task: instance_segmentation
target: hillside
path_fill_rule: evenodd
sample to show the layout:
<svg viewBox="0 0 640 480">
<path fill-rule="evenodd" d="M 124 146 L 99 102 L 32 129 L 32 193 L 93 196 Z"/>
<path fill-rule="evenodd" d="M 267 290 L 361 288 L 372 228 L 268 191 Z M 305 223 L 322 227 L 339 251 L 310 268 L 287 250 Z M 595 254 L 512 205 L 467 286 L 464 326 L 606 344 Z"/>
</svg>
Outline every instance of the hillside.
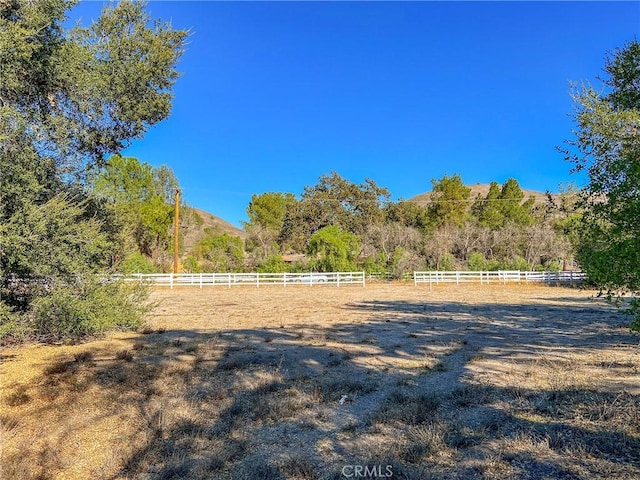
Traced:
<svg viewBox="0 0 640 480">
<path fill-rule="evenodd" d="M 226 221 L 208 212 L 192 207 L 193 218 L 189 220 L 184 239 L 184 247 L 186 251 L 190 251 L 198 241 L 206 237 L 204 236 L 227 233 L 232 236 L 239 236 L 244 240 L 246 235 L 245 231 L 238 228 Z"/>
<path fill-rule="evenodd" d="M 479 184 L 467 185 L 467 187 L 471 189 L 470 200 L 474 201 L 478 195 L 484 198 L 491 188 L 489 184 Z M 524 196 L 524 200 L 528 199 L 532 195 L 535 199 L 536 206 L 546 203 L 547 199 L 546 193 L 532 190 L 522 189 Z M 431 199 L 432 192 L 425 192 L 409 199 L 409 201 L 423 205 L 429 204 Z M 551 197 L 555 198 L 559 195 L 553 193 Z"/>
</svg>

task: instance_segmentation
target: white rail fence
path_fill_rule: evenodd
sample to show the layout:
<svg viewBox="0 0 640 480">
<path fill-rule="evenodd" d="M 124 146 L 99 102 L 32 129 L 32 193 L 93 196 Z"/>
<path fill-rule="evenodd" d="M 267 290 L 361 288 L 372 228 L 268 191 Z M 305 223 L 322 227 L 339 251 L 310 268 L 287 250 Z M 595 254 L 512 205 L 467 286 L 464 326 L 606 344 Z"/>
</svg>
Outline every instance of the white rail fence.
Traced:
<svg viewBox="0 0 640 480">
<path fill-rule="evenodd" d="M 133 274 L 121 277 L 128 281 L 137 281 L 150 283 L 159 286 L 167 286 L 171 288 L 175 286 L 193 286 L 201 288 L 205 286 L 225 286 L 229 287 L 245 285 L 258 287 L 268 285 L 294 286 L 299 285 L 311 286 L 322 285 L 342 286 L 347 285 L 360 285 L 365 286 L 365 272 L 340 272 L 320 273 L 316 272 L 302 273 L 255 273 L 200 273 L 194 274 L 186 273 L 174 274 L 170 273 L 162 274 Z"/>
<path fill-rule="evenodd" d="M 413 275 L 414 285 L 429 283 L 430 289 L 434 284 L 445 283 L 454 283 L 458 285 L 462 283 L 499 284 L 506 284 L 510 282 L 534 282 L 552 284 L 566 284 L 573 285 L 582 283 L 587 279 L 587 275 L 583 272 L 571 271 L 547 272 L 515 271 L 415 271 Z"/>
<path fill-rule="evenodd" d="M 318 272 L 296 273 L 203 273 L 193 274 L 189 273 L 173 274 L 169 273 L 157 274 L 134 274 L 123 276 L 114 276 L 110 278 L 123 278 L 128 281 L 135 281 L 144 282 L 159 286 L 189 286 L 202 288 L 206 286 L 224 286 L 228 287 L 245 285 L 258 287 L 268 285 L 291 286 L 302 285 L 306 286 L 327 285 L 337 286 L 352 285 L 358 285 L 365 286 L 365 272 L 332 272 L 322 273 Z M 414 271 L 413 276 L 414 285 L 429 284 L 430 288 L 441 283 L 454 283 L 458 285 L 466 283 L 495 284 L 505 284 L 515 282 L 534 282 L 550 284 L 561 284 L 576 285 L 585 281 L 587 277 L 585 273 L 576 271 L 554 272 L 506 271 Z"/>
</svg>

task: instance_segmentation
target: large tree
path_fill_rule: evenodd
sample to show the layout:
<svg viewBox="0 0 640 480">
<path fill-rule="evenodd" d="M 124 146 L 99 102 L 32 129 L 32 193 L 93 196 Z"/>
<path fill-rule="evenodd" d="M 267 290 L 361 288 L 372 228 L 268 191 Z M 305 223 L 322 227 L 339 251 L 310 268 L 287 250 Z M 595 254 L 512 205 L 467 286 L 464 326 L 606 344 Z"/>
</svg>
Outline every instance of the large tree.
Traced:
<svg viewBox="0 0 640 480">
<path fill-rule="evenodd" d="M 321 176 L 317 184 L 313 186 L 306 186 L 299 201 L 289 205 L 284 220 L 280 240 L 283 245 L 297 251 L 303 251 L 309 238 L 317 231 L 327 226 L 334 225 L 357 235 L 362 235 L 370 225 L 382 223 L 384 219 L 384 207 L 388 201 L 390 194 L 386 188 L 378 186 L 374 180 L 366 179 L 364 183 L 359 185 L 341 177 L 335 171 L 330 174 Z"/>
<path fill-rule="evenodd" d="M 432 191 L 429 208 L 429 214 L 432 224 L 438 227 L 448 225 L 462 226 L 467 219 L 469 214 L 468 210 L 470 205 L 469 200 L 471 189 L 465 186 L 459 174 L 455 174 L 452 176 L 445 175 L 439 180 L 432 179 Z"/>
<path fill-rule="evenodd" d="M 566 152 L 568 159 L 575 163 L 576 169 L 588 173 L 588 182 L 584 190 L 584 205 L 586 209 L 581 222 L 581 237 L 577 250 L 577 258 L 592 280 L 608 293 L 640 290 L 640 44 L 636 41 L 631 41 L 608 57 L 605 67 L 604 89 L 595 89 L 589 85 L 584 85 L 574 96 L 576 106 L 575 121 L 577 126 L 575 139 L 569 141 L 570 147 Z M 640 329 L 640 317 L 634 325 Z"/>
<path fill-rule="evenodd" d="M 480 225 L 489 227 L 493 229 L 501 228 L 510 223 L 514 223 L 521 226 L 529 225 L 533 223 L 532 213 L 535 200 L 533 196 L 523 202 L 524 194 L 516 179 L 510 178 L 500 187 L 497 182 L 491 182 L 489 191 L 484 198 L 478 196 L 472 206 L 472 212 L 477 219 Z"/>
<path fill-rule="evenodd" d="M 247 214 L 250 221 L 243 224 L 247 233 L 246 244 L 246 249 L 249 254 L 249 262 L 251 267 L 260 267 L 267 262 L 276 258 L 280 258 L 280 246 L 277 241 L 281 233 L 287 212 L 297 204 L 297 200 L 292 193 L 267 192 L 259 195 L 254 194 L 247 208 Z"/>
<path fill-rule="evenodd" d="M 91 182 L 93 198 L 99 203 L 101 208 L 107 209 L 122 226 L 122 234 L 130 243 L 125 250 L 126 254 L 139 253 L 152 258 L 158 263 L 169 247 L 171 227 L 174 219 L 174 193 L 179 184 L 172 170 L 166 166 L 154 167 L 133 157 L 124 157 L 120 155 L 113 155 Z"/>
<path fill-rule="evenodd" d="M 102 228 L 90 214 L 85 193 L 86 173 L 94 166 L 102 166 L 107 157 L 121 150 L 143 135 L 149 128 L 169 115 L 172 101 L 171 89 L 178 75 L 176 64 L 182 53 L 187 32 L 173 29 L 168 23 L 152 22 L 142 2 L 125 1 L 104 8 L 99 18 L 90 25 L 65 29 L 66 13 L 76 2 L 72 0 L 49 0 L 31 1 L 9 0 L 0 2 L 0 239 L 0 292 L 8 302 L 16 296 L 16 283 L 12 278 L 19 274 L 22 282 L 41 271 L 53 276 L 71 273 L 68 264 L 77 272 L 94 270 L 103 266 L 106 255 L 88 255 L 88 251 L 106 251 L 103 236 L 96 234 Z M 31 236 L 30 251 L 25 256 L 19 239 L 28 232 Z M 57 232 L 75 232 L 83 241 L 65 241 Z M 66 205 L 72 214 L 60 215 L 60 205 Z M 50 255 L 51 247 L 60 254 Z M 47 237 L 47 243 L 37 240 Z"/>
</svg>

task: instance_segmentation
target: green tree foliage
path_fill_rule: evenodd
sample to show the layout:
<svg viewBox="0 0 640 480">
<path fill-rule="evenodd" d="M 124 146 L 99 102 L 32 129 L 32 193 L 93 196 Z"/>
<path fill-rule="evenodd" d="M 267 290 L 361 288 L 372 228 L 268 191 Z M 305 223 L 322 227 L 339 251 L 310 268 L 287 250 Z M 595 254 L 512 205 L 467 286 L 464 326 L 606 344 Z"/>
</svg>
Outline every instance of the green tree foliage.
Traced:
<svg viewBox="0 0 640 480">
<path fill-rule="evenodd" d="M 95 177 L 93 184 L 93 194 L 104 202 L 103 206 L 112 210 L 115 217 L 124 226 L 126 237 L 133 239 L 138 252 L 150 257 L 157 257 L 159 251 L 165 251 L 169 246 L 174 207 L 173 193 L 179 185 L 174 173 L 166 165 L 156 168 L 135 158 L 113 155 Z"/>
<path fill-rule="evenodd" d="M 491 182 L 489 191 L 482 199 L 479 194 L 472 206 L 472 213 L 477 219 L 480 225 L 492 228 L 498 228 L 504 224 L 504 218 L 500 207 L 501 189 L 497 182 Z"/>
<path fill-rule="evenodd" d="M 313 186 L 306 186 L 300 200 L 294 204 L 290 204 L 285 217 L 280 239 L 282 244 L 296 251 L 303 251 L 308 240 L 315 232 L 329 225 L 335 225 L 356 235 L 362 235 L 370 225 L 383 222 L 384 216 L 383 208 L 390 195 L 387 189 L 379 186 L 372 180 L 366 179 L 364 183 L 359 185 L 342 178 L 335 171 L 330 174 L 321 176 L 318 183 Z"/>
<path fill-rule="evenodd" d="M 75 274 L 96 272 L 107 263 L 114 246 L 101 230 L 101 225 L 93 219 L 87 218 L 83 204 L 64 194 L 59 194 L 41 205 L 29 204 L 22 209 L 22 215 L 15 215 L 7 222 L 0 224 L 0 256 L 3 273 L 0 295 L 6 303 L 26 309 L 33 295 L 43 294 L 45 285 L 42 279 L 53 278 L 71 279 Z"/>
<path fill-rule="evenodd" d="M 202 268 L 205 271 L 218 272 L 233 272 L 242 270 L 244 257 L 243 244 L 242 239 L 238 237 L 223 233 L 224 234 L 207 237 L 197 243 L 194 250 L 195 256 L 203 261 Z"/>
<path fill-rule="evenodd" d="M 135 273 L 148 274 L 157 273 L 158 270 L 151 260 L 147 257 L 139 252 L 135 252 L 126 257 L 122 262 L 120 269 L 122 273 L 129 274 Z"/>
<path fill-rule="evenodd" d="M 470 257 L 474 252 L 482 255 L 489 269 L 516 264 L 527 269 L 541 268 L 543 264 L 555 265 L 572 256 L 564 237 L 571 234 L 572 224 L 567 217 L 575 214 L 570 196 L 561 197 L 562 208 L 550 206 L 542 212 L 534 207 L 534 197 L 525 200 L 524 193 L 514 178 L 502 183 L 492 182 L 487 195 L 478 197 L 470 209 L 470 188 L 464 185 L 459 175 L 447 176 L 434 183 L 433 203 L 428 207 L 409 201 L 391 202 L 387 191 L 371 181 L 358 186 L 334 173 L 321 177 L 317 185 L 307 187 L 299 201 L 293 195 L 272 192 L 253 196 L 247 211 L 250 221 L 246 223 L 248 262 L 250 268 L 265 271 L 282 267 L 278 260 L 283 252 L 307 252 L 310 237 L 330 224 L 356 235 L 361 248 L 358 268 L 402 277 L 405 273 L 428 266 L 437 269 L 468 265 Z M 370 207 L 368 216 L 361 213 L 366 209 L 352 208 L 358 198 Z M 274 238 L 274 233 L 279 227 L 281 232 Z"/>
<path fill-rule="evenodd" d="M 69 0 L 0 2 L 0 176 L 0 235 L 3 253 L 0 257 L 0 292 L 13 313 L 29 311 L 33 300 L 43 305 L 53 292 L 47 287 L 54 283 L 59 293 L 64 286 L 71 296 L 77 287 L 70 274 L 107 268 L 113 263 L 119 240 L 110 237 L 118 223 L 108 219 L 100 205 L 86 198 L 85 181 L 89 166 L 102 166 L 106 157 L 124 148 L 169 114 L 172 97 L 171 89 L 178 75 L 175 66 L 182 52 L 187 32 L 173 30 L 169 24 L 151 22 L 143 3 L 127 1 L 107 7 L 92 25 L 65 30 L 66 11 L 76 3 Z"/>
<path fill-rule="evenodd" d="M 269 192 L 258 195 L 254 194 L 247 209 L 247 213 L 249 220 L 248 225 L 259 226 L 277 234 L 281 231 L 284 221 L 288 206 L 296 203 L 295 196 L 290 193 Z"/>
<path fill-rule="evenodd" d="M 402 200 L 395 202 L 389 202 L 384 209 L 386 223 L 398 223 L 408 227 L 412 227 L 425 232 L 429 226 L 429 212 L 427 208 L 414 202 Z"/>
<path fill-rule="evenodd" d="M 284 260 L 281 254 L 273 254 L 267 258 L 257 270 L 259 272 L 265 272 L 278 273 L 287 272 L 290 268 Z"/>
<path fill-rule="evenodd" d="M 467 219 L 469 206 L 469 198 L 471 189 L 465 186 L 459 174 L 455 174 L 451 176 L 446 175 L 439 180 L 431 179 L 432 186 L 431 203 L 429 206 L 429 215 L 431 223 L 438 227 L 444 225 L 451 225 L 462 226 Z"/>
<path fill-rule="evenodd" d="M 316 270 L 325 272 L 338 271 L 352 271 L 355 267 L 354 263 L 359 252 L 359 242 L 357 236 L 334 225 L 330 225 L 319 230 L 311 236 L 308 243 L 307 252 L 314 260 L 312 265 Z"/>
<path fill-rule="evenodd" d="M 247 210 L 249 221 L 243 225 L 247 233 L 246 244 L 246 249 L 249 254 L 249 261 L 252 267 L 263 269 L 263 264 L 271 264 L 271 258 L 279 256 L 280 252 L 280 247 L 277 241 L 280 236 L 288 209 L 298 202 L 292 193 L 269 192 L 258 195 L 254 194 Z"/>
<path fill-rule="evenodd" d="M 516 179 L 510 178 L 503 184 L 500 195 L 500 207 L 503 215 L 507 222 L 512 222 L 518 225 L 527 225 L 531 224 L 533 220 L 531 216 L 535 199 L 532 197 L 521 203 L 524 198 L 524 194 Z"/>
<path fill-rule="evenodd" d="M 605 72 L 609 75 L 604 84 L 610 90 L 602 93 L 585 84 L 574 96 L 576 107 L 575 121 L 577 125 L 576 138 L 569 142 L 571 148 L 566 153 L 577 169 L 586 171 L 589 179 L 584 191 L 584 203 L 585 211 L 581 221 L 580 238 L 577 250 L 577 258 L 592 280 L 608 293 L 640 290 L 640 69 L 640 43 L 632 41 L 612 54 L 606 61 Z M 640 314 L 634 326 L 640 330 Z"/>
<path fill-rule="evenodd" d="M 72 161 L 101 160 L 109 153 L 119 151 L 135 138 L 140 138 L 149 127 L 167 117 L 171 106 L 172 95 L 170 90 L 178 75 L 174 68 L 182 52 L 186 32 L 173 30 L 169 25 L 157 22 L 153 27 L 147 27 L 151 21 L 142 3 L 126 1 L 105 8 L 98 20 L 88 27 L 76 27 L 65 32 L 62 25 L 66 11 L 76 2 L 64 0 L 49 0 L 37 2 L 4 2 L 0 8 L 0 49 L 3 53 L 0 83 L 0 97 L 5 115 L 13 121 L 12 142 L 20 142 L 29 147 L 29 154 L 53 159 L 58 166 L 73 167 Z"/>
<path fill-rule="evenodd" d="M 497 182 L 490 183 L 490 190 L 484 198 L 477 198 L 472 207 L 472 213 L 477 219 L 480 225 L 495 229 L 504 227 L 508 223 L 524 226 L 532 224 L 534 220 L 532 215 L 535 199 L 532 197 L 523 202 L 524 194 L 516 179 L 510 178 L 500 187 Z"/>
</svg>

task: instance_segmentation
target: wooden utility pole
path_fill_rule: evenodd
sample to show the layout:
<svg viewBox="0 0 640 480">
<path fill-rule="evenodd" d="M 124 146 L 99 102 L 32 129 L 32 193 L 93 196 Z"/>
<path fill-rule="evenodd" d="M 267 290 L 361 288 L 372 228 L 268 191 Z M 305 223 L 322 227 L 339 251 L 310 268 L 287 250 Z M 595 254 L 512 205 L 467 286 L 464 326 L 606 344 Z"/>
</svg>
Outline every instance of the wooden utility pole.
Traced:
<svg viewBox="0 0 640 480">
<path fill-rule="evenodd" d="M 175 195 L 175 203 L 174 226 L 174 252 L 173 273 L 175 274 L 179 273 L 179 214 L 180 196 L 181 192 L 179 188 L 176 188 Z"/>
</svg>

